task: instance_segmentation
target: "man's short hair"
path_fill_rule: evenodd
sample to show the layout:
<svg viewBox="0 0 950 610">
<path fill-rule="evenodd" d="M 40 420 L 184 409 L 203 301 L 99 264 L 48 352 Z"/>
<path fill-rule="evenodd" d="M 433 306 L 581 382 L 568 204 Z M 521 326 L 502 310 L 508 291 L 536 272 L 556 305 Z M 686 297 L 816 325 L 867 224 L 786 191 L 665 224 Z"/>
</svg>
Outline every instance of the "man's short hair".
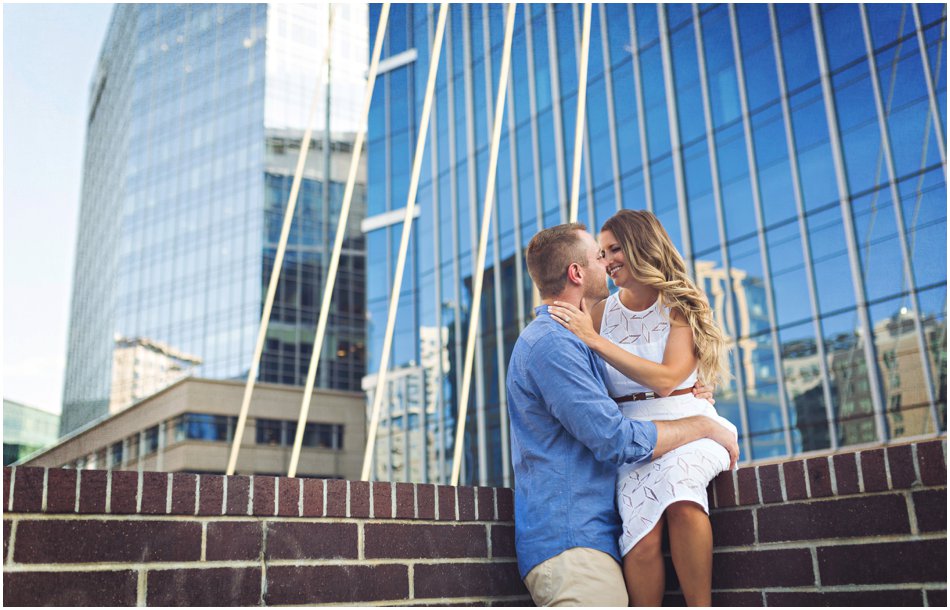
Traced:
<svg viewBox="0 0 950 610">
<path fill-rule="evenodd" d="M 529 273 L 543 299 L 557 296 L 564 290 L 567 279 L 567 270 L 573 262 L 586 267 L 589 261 L 578 231 L 586 231 L 586 225 L 579 223 L 568 223 L 545 229 L 537 233 L 531 240 L 527 249 L 526 260 Z"/>
</svg>

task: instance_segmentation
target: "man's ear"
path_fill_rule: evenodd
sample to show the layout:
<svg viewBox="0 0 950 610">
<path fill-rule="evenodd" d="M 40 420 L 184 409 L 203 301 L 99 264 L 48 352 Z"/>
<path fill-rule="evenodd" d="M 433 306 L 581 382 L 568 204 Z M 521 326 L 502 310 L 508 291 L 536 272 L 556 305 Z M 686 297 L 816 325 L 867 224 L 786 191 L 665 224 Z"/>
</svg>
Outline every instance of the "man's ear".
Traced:
<svg viewBox="0 0 950 610">
<path fill-rule="evenodd" d="M 579 285 L 582 283 L 582 274 L 580 266 L 578 263 L 571 263 L 569 266 L 567 271 L 568 275 L 568 280 L 573 283 Z"/>
</svg>

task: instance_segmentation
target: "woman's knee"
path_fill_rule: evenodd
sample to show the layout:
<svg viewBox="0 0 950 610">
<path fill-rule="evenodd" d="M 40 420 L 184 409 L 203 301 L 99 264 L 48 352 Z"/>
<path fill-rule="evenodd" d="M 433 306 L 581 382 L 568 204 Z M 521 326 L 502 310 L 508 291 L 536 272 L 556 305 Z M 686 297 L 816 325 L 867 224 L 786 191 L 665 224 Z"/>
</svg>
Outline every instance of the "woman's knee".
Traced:
<svg viewBox="0 0 950 610">
<path fill-rule="evenodd" d="M 662 545 L 663 523 L 661 520 L 650 532 L 634 545 L 625 558 L 635 562 L 650 561 L 662 556 Z"/>
<path fill-rule="evenodd" d="M 705 517 L 706 513 L 700 505 L 691 501 L 679 501 L 669 505 L 664 512 L 664 516 L 672 523 L 688 519 L 693 519 L 701 516 Z"/>
</svg>

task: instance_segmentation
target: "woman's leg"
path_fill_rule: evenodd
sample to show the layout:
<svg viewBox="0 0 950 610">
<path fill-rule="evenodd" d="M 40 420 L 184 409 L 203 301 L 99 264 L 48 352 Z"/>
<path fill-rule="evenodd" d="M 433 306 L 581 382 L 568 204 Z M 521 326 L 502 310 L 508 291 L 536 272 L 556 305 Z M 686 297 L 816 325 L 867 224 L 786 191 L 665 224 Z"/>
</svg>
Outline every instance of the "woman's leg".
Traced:
<svg viewBox="0 0 950 610">
<path fill-rule="evenodd" d="M 661 606 L 665 585 L 665 576 L 662 552 L 662 536 L 665 519 L 662 515 L 656 526 L 633 547 L 623 558 L 623 568 L 624 578 L 631 606 Z"/>
<path fill-rule="evenodd" d="M 664 513 L 668 524 L 672 559 L 686 602 L 689 606 L 711 606 L 712 555 L 712 532 L 709 518 L 701 506 L 691 501 L 682 501 L 671 504 Z"/>
</svg>

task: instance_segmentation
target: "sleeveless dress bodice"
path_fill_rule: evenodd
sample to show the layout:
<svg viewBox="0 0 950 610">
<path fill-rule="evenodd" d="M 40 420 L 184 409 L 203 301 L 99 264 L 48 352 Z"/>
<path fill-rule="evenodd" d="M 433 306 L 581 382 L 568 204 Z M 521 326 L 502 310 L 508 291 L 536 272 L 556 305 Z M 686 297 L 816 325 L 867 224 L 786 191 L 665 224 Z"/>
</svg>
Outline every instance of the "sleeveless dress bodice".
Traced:
<svg viewBox="0 0 950 610">
<path fill-rule="evenodd" d="M 651 361 L 661 364 L 670 331 L 669 308 L 661 306 L 658 300 L 644 311 L 633 311 L 624 306 L 619 297 L 619 291 L 608 297 L 601 323 L 600 334 L 630 353 Z M 617 397 L 651 390 L 624 375 L 612 366 L 608 366 L 607 388 L 611 396 Z M 697 379 L 695 370 L 678 388 L 691 387 Z"/>
</svg>

